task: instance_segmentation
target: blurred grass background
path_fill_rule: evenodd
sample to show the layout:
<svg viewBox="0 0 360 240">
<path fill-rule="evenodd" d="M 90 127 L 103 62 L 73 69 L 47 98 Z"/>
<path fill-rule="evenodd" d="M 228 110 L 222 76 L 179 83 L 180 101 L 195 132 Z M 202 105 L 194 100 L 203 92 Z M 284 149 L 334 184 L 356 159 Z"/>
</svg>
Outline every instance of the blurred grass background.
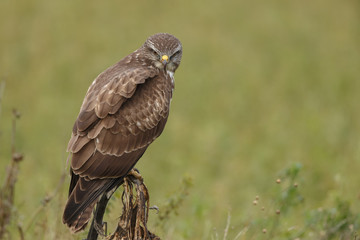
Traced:
<svg viewBox="0 0 360 240">
<path fill-rule="evenodd" d="M 18 126 L 16 148 L 25 155 L 21 168 L 15 195 L 21 222 L 26 223 L 45 195 L 54 189 L 66 167 L 66 146 L 83 98 L 89 85 L 99 73 L 142 45 L 147 37 L 158 32 L 168 32 L 178 37 L 183 43 L 183 61 L 176 74 L 176 85 L 169 121 L 162 136 L 150 147 L 137 166 L 143 175 L 150 190 L 151 204 L 161 205 L 179 186 L 183 176 L 191 176 L 193 185 L 176 216 L 172 217 L 166 230 L 152 229 L 165 239 L 208 239 L 217 231 L 221 234 L 226 225 L 227 213 L 231 212 L 232 217 L 229 235 L 233 237 L 250 221 L 255 211 L 252 202 L 256 195 L 265 200 L 270 196 L 279 170 L 292 163 L 299 162 L 303 165 L 300 185 L 305 201 L 301 207 L 288 216 L 288 221 L 296 225 L 302 225 L 304 210 L 330 206 L 337 195 L 349 201 L 355 212 L 359 209 L 360 155 L 360 78 L 360 2 L 355 0 L 283 1 L 212 1 L 87 1 L 1 0 L 0 8 L 0 81 L 5 81 L 6 86 L 1 104 L 0 129 L 0 180 L 4 178 L 5 168 L 10 158 L 11 109 L 16 108 L 23 114 Z M 48 225 L 32 224 L 26 233 L 31 239 L 42 231 L 45 239 L 81 239 L 81 236 L 71 236 L 61 220 L 69 179 L 67 179 L 60 195 L 40 217 Z M 118 201 L 118 206 L 107 220 L 115 222 L 120 213 L 122 205 Z M 157 218 L 153 212 L 150 221 Z"/>
</svg>

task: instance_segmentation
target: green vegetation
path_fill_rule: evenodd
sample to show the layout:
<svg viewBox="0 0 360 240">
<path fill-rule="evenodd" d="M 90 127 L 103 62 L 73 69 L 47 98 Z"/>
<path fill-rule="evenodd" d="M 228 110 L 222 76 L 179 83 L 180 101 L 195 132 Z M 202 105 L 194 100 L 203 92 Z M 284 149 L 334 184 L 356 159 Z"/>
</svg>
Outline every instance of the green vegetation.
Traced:
<svg viewBox="0 0 360 240">
<path fill-rule="evenodd" d="M 6 229 L 13 239 L 20 239 L 20 228 L 26 239 L 83 239 L 87 234 L 71 235 L 61 221 L 62 212 L 66 199 L 69 177 L 61 184 L 63 174 L 67 172 L 65 150 L 73 124 L 88 86 L 100 72 L 140 46 L 149 35 L 158 32 L 170 32 L 182 41 L 184 50 L 182 63 L 176 74 L 176 85 L 169 121 L 162 136 L 150 147 L 137 166 L 144 178 L 150 194 L 150 204 L 160 207 L 160 214 L 150 213 L 149 228 L 163 239 L 356 239 L 359 231 L 360 135 L 359 93 L 360 89 L 360 2 L 355 0 L 283 1 L 161 1 L 89 1 L 1 0 L 0 8 L 0 83 L 0 115 L 0 186 L 2 188 L 12 156 L 12 109 L 16 108 L 22 114 L 17 124 L 15 148 L 24 156 L 19 166 L 10 225 Z M 121 214 L 122 201 L 118 198 L 111 201 L 111 210 L 104 216 L 112 230 Z"/>
</svg>

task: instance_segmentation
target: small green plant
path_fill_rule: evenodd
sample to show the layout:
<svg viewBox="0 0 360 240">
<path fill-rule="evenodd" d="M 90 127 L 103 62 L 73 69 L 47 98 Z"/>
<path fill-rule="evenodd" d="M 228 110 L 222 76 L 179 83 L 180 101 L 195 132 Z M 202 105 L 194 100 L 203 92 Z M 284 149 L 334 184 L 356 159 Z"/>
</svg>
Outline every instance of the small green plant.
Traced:
<svg viewBox="0 0 360 240">
<path fill-rule="evenodd" d="M 283 170 L 279 173 L 278 177 L 275 182 L 278 185 L 274 191 L 274 209 L 272 209 L 269 218 L 271 224 L 269 224 L 269 229 L 268 233 L 269 239 L 279 235 L 283 235 L 287 237 L 291 237 L 291 231 L 288 230 L 294 228 L 291 226 L 287 226 L 281 223 L 282 220 L 285 220 L 284 216 L 292 213 L 292 210 L 304 202 L 304 198 L 301 194 L 299 190 L 299 185 L 298 181 L 300 171 L 302 168 L 302 163 L 294 163 L 289 167 Z M 283 227 L 286 226 L 286 229 Z"/>
<path fill-rule="evenodd" d="M 302 163 L 294 163 L 278 173 L 275 179 L 271 181 L 270 192 L 267 197 L 262 197 L 256 196 L 253 205 L 258 208 L 259 206 L 261 210 L 256 212 L 256 217 L 253 218 L 247 226 L 250 230 L 248 235 L 261 236 L 261 239 L 292 239 L 291 237 L 295 231 L 294 230 L 296 227 L 289 222 L 289 216 L 298 209 L 296 208 L 304 202 L 304 198 L 300 192 L 299 185 L 300 179 L 299 174 L 302 168 Z"/>
<path fill-rule="evenodd" d="M 311 233 L 314 237 L 314 239 L 354 239 L 358 239 L 356 231 L 359 229 L 360 219 L 360 214 L 356 214 L 351 210 L 349 201 L 337 197 L 335 201 L 334 207 L 328 208 L 321 208 L 307 212 L 306 217 L 306 223 L 303 232 Z"/>
<path fill-rule="evenodd" d="M 189 193 L 189 190 L 193 184 L 192 182 L 192 178 L 190 177 L 184 177 L 181 181 L 181 183 L 178 190 L 172 195 L 167 199 L 166 203 L 162 206 L 160 206 L 160 208 L 158 212 L 158 216 L 157 221 L 155 225 L 161 227 L 164 231 L 164 229 L 172 214 L 178 215 L 178 210 L 179 208 L 182 204 Z"/>
<path fill-rule="evenodd" d="M 360 214 L 354 213 L 351 209 L 350 202 L 338 196 L 334 201 L 333 206 L 328 208 L 308 209 L 304 209 L 304 198 L 300 191 L 303 180 L 300 176 L 302 165 L 301 163 L 295 163 L 279 172 L 277 179 L 272 182 L 273 186 L 270 191 L 270 196 L 262 199 L 257 195 L 252 203 L 256 210 L 255 216 L 241 225 L 241 231 L 236 232 L 236 228 L 232 233 L 233 238 L 230 238 L 228 233 L 230 226 L 230 213 L 229 213 L 223 239 L 245 240 L 250 239 L 275 239 L 298 240 L 303 239 L 330 240 L 334 239 L 349 240 L 358 240 L 357 232 L 360 226 Z M 216 231 L 211 239 L 220 240 L 219 235 Z M 292 222 L 294 219 L 291 215 L 297 215 L 296 221 Z M 258 212 L 260 206 L 260 213 Z"/>
</svg>

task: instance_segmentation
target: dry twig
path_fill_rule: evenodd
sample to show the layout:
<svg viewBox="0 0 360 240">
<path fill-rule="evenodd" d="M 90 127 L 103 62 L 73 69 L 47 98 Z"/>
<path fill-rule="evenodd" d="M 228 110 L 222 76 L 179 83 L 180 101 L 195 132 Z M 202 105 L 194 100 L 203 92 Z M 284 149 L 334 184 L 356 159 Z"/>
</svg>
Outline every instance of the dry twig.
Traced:
<svg viewBox="0 0 360 240">
<path fill-rule="evenodd" d="M 156 235 L 150 232 L 147 228 L 149 205 L 149 196 L 148 191 L 143 181 L 143 179 L 137 170 L 132 170 L 123 180 L 123 184 L 124 190 L 122 195 L 123 211 L 117 226 L 116 231 L 105 239 L 110 240 L 161 240 Z M 94 240 L 99 235 L 105 236 L 106 230 L 104 232 L 102 220 L 105 210 L 105 209 L 110 197 L 106 192 L 101 198 L 97 205 L 94 215 L 94 219 L 91 225 L 88 236 L 88 240 Z"/>
<path fill-rule="evenodd" d="M 11 217 L 12 216 L 14 200 L 15 184 L 17 180 L 18 168 L 19 168 L 18 164 L 22 161 L 23 155 L 17 152 L 16 153 L 15 145 L 16 119 L 20 118 L 20 114 L 15 108 L 13 111 L 12 132 L 11 147 L 12 151 L 11 152 L 12 156 L 10 165 L 7 169 L 6 176 L 5 180 L 0 192 L 0 240 L 7 233 L 6 228 L 10 223 Z"/>
<path fill-rule="evenodd" d="M 148 214 L 149 208 L 149 196 L 148 191 L 146 187 L 140 174 L 137 171 L 133 170 L 124 178 L 124 191 L 122 196 L 123 208 L 123 212 L 118 223 L 118 226 L 116 230 L 112 235 L 107 238 L 109 240 L 137 240 L 141 239 L 152 240 L 159 240 L 161 239 L 147 229 Z M 135 200 L 134 198 L 134 193 L 133 189 L 135 185 Z"/>
</svg>

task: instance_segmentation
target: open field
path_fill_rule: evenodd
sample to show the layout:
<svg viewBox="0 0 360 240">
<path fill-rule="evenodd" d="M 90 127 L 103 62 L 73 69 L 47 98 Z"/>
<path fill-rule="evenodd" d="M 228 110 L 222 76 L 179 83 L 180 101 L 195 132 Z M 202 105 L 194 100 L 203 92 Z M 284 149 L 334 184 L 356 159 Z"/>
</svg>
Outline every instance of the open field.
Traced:
<svg viewBox="0 0 360 240">
<path fill-rule="evenodd" d="M 176 85 L 169 120 L 162 136 L 152 144 L 137 165 L 150 191 L 150 204 L 175 211 L 162 221 L 154 211 L 150 213 L 149 228 L 164 239 L 223 239 L 225 230 L 227 239 L 355 239 L 360 229 L 360 3 L 356 0 L 282 1 L 157 1 L 89 1 L 1 0 L 0 5 L 0 81 L 5 83 L 0 105 L 0 185 L 5 177 L 6 167 L 11 159 L 11 134 L 12 108 L 18 109 L 22 117 L 17 121 L 16 150 L 24 154 L 15 191 L 15 205 L 13 219 L 7 230 L 14 240 L 19 238 L 17 224 L 22 227 L 26 239 L 84 239 L 85 234 L 71 235 L 61 220 L 69 182 L 67 177 L 57 194 L 45 207 L 41 207 L 43 198 L 52 193 L 58 184 L 63 173 L 68 172 L 66 146 L 83 98 L 90 83 L 102 71 L 142 45 L 146 38 L 156 32 L 169 32 L 178 37 L 184 46 L 182 64 L 175 75 Z M 105 218 L 113 230 L 121 211 L 120 199 L 113 200 Z M 228 212 L 232 216 L 228 225 Z"/>
</svg>

